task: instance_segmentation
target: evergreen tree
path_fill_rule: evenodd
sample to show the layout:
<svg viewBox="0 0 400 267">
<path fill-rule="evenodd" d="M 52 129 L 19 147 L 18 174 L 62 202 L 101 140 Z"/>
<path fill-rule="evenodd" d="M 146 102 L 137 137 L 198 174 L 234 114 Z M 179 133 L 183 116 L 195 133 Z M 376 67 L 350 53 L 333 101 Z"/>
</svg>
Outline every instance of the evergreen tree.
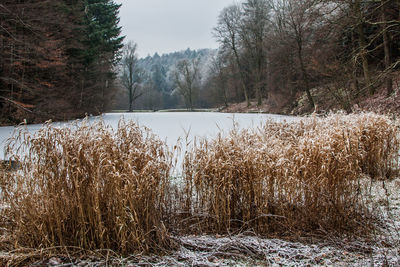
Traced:
<svg viewBox="0 0 400 267">
<path fill-rule="evenodd" d="M 163 66 L 159 63 L 153 65 L 151 70 L 152 72 L 152 81 L 154 84 L 154 89 L 155 89 L 160 92 L 165 91 L 166 86 L 166 72 Z"/>
<path fill-rule="evenodd" d="M 85 24 L 85 29 L 86 37 L 83 42 L 83 49 L 82 51 L 84 60 L 83 64 L 84 68 L 81 79 L 81 92 L 78 107 L 90 107 L 89 113 L 99 113 L 105 110 L 105 101 L 111 97 L 112 89 L 112 81 L 116 78 L 115 67 L 119 60 L 121 55 L 120 51 L 123 46 L 124 37 L 120 37 L 121 27 L 118 26 L 119 20 L 118 16 L 120 5 L 111 0 L 84 0 Z"/>
<path fill-rule="evenodd" d="M 101 55 L 108 54 L 110 62 L 115 65 L 120 58 L 120 50 L 123 46 L 124 37 L 120 37 L 121 31 L 121 27 L 117 26 L 120 20 L 118 16 L 120 5 L 111 0 L 85 0 L 85 8 L 87 28 L 88 39 L 86 43 L 87 47 L 86 53 L 87 59 L 87 63 L 89 64 L 96 60 L 96 57 L 101 57 Z"/>
</svg>

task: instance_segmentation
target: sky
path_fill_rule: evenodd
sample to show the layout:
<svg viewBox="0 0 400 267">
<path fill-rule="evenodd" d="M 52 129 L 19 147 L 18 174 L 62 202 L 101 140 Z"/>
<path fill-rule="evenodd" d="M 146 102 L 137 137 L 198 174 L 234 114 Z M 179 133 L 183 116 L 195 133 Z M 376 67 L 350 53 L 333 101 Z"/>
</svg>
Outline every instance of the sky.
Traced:
<svg viewBox="0 0 400 267">
<path fill-rule="evenodd" d="M 235 2 L 232 0 L 115 0 L 115 2 L 122 4 L 120 11 L 120 26 L 124 27 L 121 34 L 126 35 L 125 41 L 135 41 L 138 45 L 138 53 L 139 57 L 145 57 L 148 55 L 152 55 L 156 52 L 160 54 L 183 50 L 189 48 L 193 49 L 208 48 L 217 48 L 218 44 L 212 35 L 212 29 L 216 26 L 219 13 L 224 8 Z"/>
</svg>

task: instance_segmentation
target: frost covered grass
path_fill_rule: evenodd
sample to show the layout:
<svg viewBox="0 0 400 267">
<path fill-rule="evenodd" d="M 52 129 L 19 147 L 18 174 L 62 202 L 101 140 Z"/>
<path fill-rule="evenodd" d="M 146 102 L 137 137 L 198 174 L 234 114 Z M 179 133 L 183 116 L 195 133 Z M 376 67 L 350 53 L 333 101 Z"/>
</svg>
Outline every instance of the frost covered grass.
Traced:
<svg viewBox="0 0 400 267">
<path fill-rule="evenodd" d="M 325 264 L 324 255 L 333 250 L 332 263 L 336 258 L 336 250 L 329 248 L 326 253 L 318 252 L 319 247 L 267 238 L 272 237 L 299 240 L 303 237 L 326 236 L 331 240 L 374 235 L 389 224 L 377 218 L 389 209 L 379 213 L 375 203 L 385 204 L 382 198 L 375 200 L 371 188 L 378 180 L 392 183 L 392 178 L 398 176 L 399 160 L 399 135 L 397 123 L 385 116 L 364 113 L 354 115 L 332 114 L 325 118 L 312 117 L 288 123 L 268 121 L 256 129 L 232 130 L 229 135 L 219 135 L 215 139 L 202 140 L 185 152 L 182 179 L 171 179 L 170 174 L 174 164 L 173 152 L 147 129 L 138 127 L 135 123 L 120 122 L 116 131 L 101 122 L 76 124 L 60 128 L 48 124 L 34 135 L 22 131 L 13 138 L 10 148 L 12 159 L 18 162 L 19 171 L 0 170 L 0 250 L 0 264 L 23 265 L 37 260 L 42 265 L 81 263 L 117 264 L 192 265 L 201 264 L 213 266 L 223 259 L 240 259 L 244 266 L 255 265 L 251 260 L 272 262 L 283 255 L 286 263 Z M 385 244 L 390 243 L 396 257 L 399 244 L 385 239 Z M 388 235 L 398 230 L 399 222 L 397 216 Z M 166 256 L 142 256 L 169 251 Z M 375 250 L 368 247 L 367 254 Z M 300 256 L 307 252 L 306 259 Z"/>
<path fill-rule="evenodd" d="M 22 130 L 11 143 L 12 158 L 21 163 L 21 169 L 17 172 L 3 172 L 0 195 L 2 202 L 7 208 L 3 208 L 1 215 L 9 218 L 5 226 L 10 238 L 10 247 L 18 248 L 78 247 L 85 250 L 109 249 L 122 254 L 155 251 L 170 244 L 161 219 L 164 214 L 164 198 L 171 165 L 171 156 L 166 146 L 147 130 L 139 127 L 135 124 L 121 121 L 118 127 L 115 131 L 100 122 L 91 124 L 85 123 L 58 128 L 46 124 L 39 132 L 32 136 Z M 25 155 L 22 159 L 17 155 Z"/>
<path fill-rule="evenodd" d="M 183 191 L 185 198 L 182 208 L 186 217 L 181 229 L 189 229 L 189 232 L 226 234 L 250 230 L 263 235 L 295 236 L 309 233 L 318 234 L 335 233 L 357 235 L 369 232 L 373 227 L 371 219 L 373 215 L 365 204 L 364 193 L 366 188 L 362 178 L 368 175 L 371 179 L 378 178 L 388 179 L 397 173 L 398 167 L 399 144 L 396 127 L 393 122 L 384 116 L 369 113 L 353 115 L 333 114 L 325 118 L 310 117 L 297 122 L 285 123 L 268 121 L 259 130 L 233 130 L 228 137 L 219 136 L 213 140 L 203 140 L 186 155 L 184 166 L 184 178 L 186 182 Z"/>
</svg>

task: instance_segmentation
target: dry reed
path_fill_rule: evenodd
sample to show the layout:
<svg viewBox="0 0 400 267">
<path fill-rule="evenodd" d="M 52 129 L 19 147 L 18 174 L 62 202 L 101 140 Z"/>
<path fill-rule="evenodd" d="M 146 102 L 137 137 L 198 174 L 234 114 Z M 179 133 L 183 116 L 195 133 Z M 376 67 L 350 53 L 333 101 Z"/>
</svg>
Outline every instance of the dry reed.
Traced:
<svg viewBox="0 0 400 267">
<path fill-rule="evenodd" d="M 21 164 L 21 170 L 2 177 L 1 190 L 2 201 L 9 207 L 3 211 L 10 219 L 9 230 L 16 247 L 42 248 L 71 246 L 89 250 L 110 249 L 122 254 L 137 252 L 146 252 L 170 246 L 169 241 L 163 222 L 165 190 L 171 166 L 171 155 L 165 144 L 144 128 L 140 128 L 135 124 L 121 121 L 116 132 L 102 122 L 90 124 L 86 122 L 59 128 L 47 124 L 33 136 L 21 130 L 10 144 L 10 150 L 15 154 L 11 156 Z"/>
<path fill-rule="evenodd" d="M 361 193 L 364 189 L 361 180 L 364 176 L 390 178 L 398 168 L 399 145 L 396 126 L 386 117 L 369 113 L 353 115 L 333 114 L 325 118 L 313 117 L 290 123 L 268 121 L 259 131 L 242 130 L 233 130 L 228 137 L 219 136 L 211 141 L 203 140 L 187 154 L 184 165 L 185 181 L 183 211 L 187 216 L 184 227 L 196 232 L 223 233 L 250 229 L 260 234 L 294 235 L 298 233 L 321 232 L 351 233 L 356 230 L 367 231 L 371 226 L 368 216 L 370 212 L 364 204 Z"/>
</svg>

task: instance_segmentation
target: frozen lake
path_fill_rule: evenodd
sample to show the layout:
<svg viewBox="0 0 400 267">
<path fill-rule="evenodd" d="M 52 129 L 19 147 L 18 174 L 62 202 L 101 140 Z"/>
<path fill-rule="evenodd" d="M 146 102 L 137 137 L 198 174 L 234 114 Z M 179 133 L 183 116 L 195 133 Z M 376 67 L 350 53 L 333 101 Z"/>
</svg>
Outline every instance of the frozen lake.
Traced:
<svg viewBox="0 0 400 267">
<path fill-rule="evenodd" d="M 91 117 L 90 121 L 98 120 L 101 117 L 106 124 L 116 128 L 120 119 L 123 117 L 127 120 L 132 120 L 142 126 L 145 126 L 149 128 L 170 146 L 175 145 L 178 139 L 187 136 L 190 141 L 197 137 L 213 137 L 222 131 L 226 133 L 233 128 L 235 122 L 240 129 L 247 128 L 256 127 L 268 119 L 280 121 L 284 120 L 289 121 L 296 120 L 296 117 L 266 114 L 238 114 L 207 112 L 156 112 L 154 113 L 107 113 L 99 117 Z M 7 127 L 0 127 L 0 159 L 4 159 L 4 149 L 7 139 L 11 137 L 16 127 L 11 126 Z M 37 124 L 27 126 L 29 131 L 33 133 L 39 129 L 43 125 Z M 55 123 L 55 125 L 62 127 L 66 127 L 67 123 Z"/>
</svg>

